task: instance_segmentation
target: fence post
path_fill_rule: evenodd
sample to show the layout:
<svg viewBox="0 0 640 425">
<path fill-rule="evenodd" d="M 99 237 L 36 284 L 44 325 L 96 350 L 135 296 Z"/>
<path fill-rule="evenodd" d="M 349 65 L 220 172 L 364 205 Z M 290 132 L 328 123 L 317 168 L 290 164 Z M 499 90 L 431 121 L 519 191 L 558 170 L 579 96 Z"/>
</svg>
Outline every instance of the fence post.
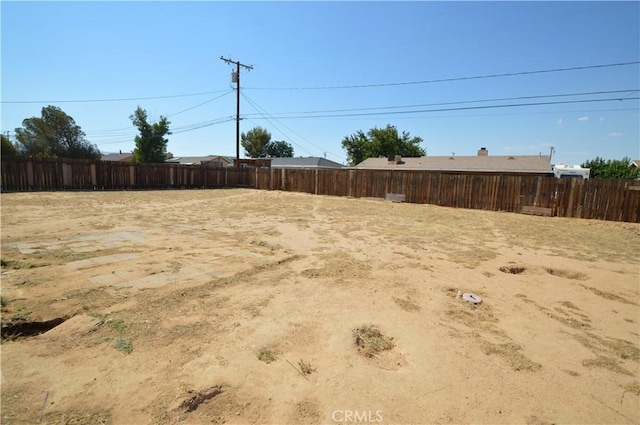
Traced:
<svg viewBox="0 0 640 425">
<path fill-rule="evenodd" d="M 269 190 L 273 190 L 274 178 L 275 178 L 274 173 L 275 175 L 275 170 L 274 168 L 270 168 L 270 172 L 269 174 L 270 178 L 269 183 Z"/>
<path fill-rule="evenodd" d="M 318 174 L 318 170 L 316 167 L 315 172 L 315 193 L 317 196 L 318 192 L 318 180 L 319 182 Z"/>
<path fill-rule="evenodd" d="M 32 189 L 34 185 L 34 179 L 33 162 L 28 160 L 27 165 L 27 182 L 30 190 L 31 189 Z"/>
<path fill-rule="evenodd" d="M 90 165 L 91 183 L 94 188 L 97 186 L 96 166 L 95 162 Z"/>
<path fill-rule="evenodd" d="M 349 197 L 353 197 L 352 192 L 354 191 L 352 190 L 353 176 L 354 170 L 349 170 L 348 173 L 348 187 L 347 196 Z"/>
<path fill-rule="evenodd" d="M 62 179 L 63 187 L 68 187 L 72 186 L 72 169 L 71 165 L 66 163 L 62 162 Z"/>
</svg>

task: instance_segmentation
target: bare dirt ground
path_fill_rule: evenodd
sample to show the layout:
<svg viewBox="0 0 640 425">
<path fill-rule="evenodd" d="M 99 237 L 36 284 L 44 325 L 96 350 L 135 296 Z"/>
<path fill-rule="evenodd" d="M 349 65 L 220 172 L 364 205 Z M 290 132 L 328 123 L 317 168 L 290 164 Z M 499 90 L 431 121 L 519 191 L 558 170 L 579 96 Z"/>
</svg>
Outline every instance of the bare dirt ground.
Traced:
<svg viewBox="0 0 640 425">
<path fill-rule="evenodd" d="M 6 336 L 1 346 L 2 424 L 45 424 L 324 424 L 347 423 L 425 424 L 468 423 L 539 424 L 566 423 L 635 424 L 639 422 L 640 225 L 634 224 L 543 217 L 290 193 L 243 190 L 25 193 L 1 194 L 2 324 L 68 319 L 48 332 L 29 337 Z M 484 301 L 476 306 L 455 297 L 459 290 L 479 295 Z"/>
</svg>

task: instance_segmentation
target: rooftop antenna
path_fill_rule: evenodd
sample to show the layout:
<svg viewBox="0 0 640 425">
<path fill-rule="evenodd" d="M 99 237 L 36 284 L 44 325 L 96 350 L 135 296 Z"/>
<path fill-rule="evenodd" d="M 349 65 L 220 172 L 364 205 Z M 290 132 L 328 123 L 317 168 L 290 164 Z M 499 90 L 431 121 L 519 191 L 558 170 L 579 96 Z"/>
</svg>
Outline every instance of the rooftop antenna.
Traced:
<svg viewBox="0 0 640 425">
<path fill-rule="evenodd" d="M 550 148 L 549 160 L 550 162 L 553 154 L 554 154 L 555 150 L 555 149 L 552 145 Z"/>
</svg>

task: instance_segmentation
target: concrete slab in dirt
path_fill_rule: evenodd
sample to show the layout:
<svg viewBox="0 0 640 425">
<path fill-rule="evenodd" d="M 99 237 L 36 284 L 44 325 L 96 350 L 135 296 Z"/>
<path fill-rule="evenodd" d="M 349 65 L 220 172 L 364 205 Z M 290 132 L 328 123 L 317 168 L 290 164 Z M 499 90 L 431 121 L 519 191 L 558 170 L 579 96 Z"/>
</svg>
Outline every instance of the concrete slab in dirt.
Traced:
<svg viewBox="0 0 640 425">
<path fill-rule="evenodd" d="M 98 275 L 89 277 L 89 281 L 94 284 L 98 286 L 106 286 L 117 285 L 134 279 L 139 275 L 132 271 L 115 271 L 111 273 Z"/>
<path fill-rule="evenodd" d="M 132 254 L 116 254 L 110 255 L 91 258 L 83 260 L 75 261 L 67 264 L 67 269 L 72 270 L 80 270 L 99 266 L 109 264 L 122 262 L 132 260 L 138 257 L 136 254 Z"/>
</svg>

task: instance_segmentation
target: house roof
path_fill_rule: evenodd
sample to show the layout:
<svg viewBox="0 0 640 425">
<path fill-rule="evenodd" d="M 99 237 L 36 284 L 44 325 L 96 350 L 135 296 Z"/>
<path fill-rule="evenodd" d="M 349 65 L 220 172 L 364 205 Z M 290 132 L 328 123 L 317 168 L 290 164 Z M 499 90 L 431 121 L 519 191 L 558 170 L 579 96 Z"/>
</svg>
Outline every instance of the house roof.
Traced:
<svg viewBox="0 0 640 425">
<path fill-rule="evenodd" d="M 122 161 L 127 160 L 133 157 L 133 153 L 114 153 L 112 154 L 107 154 L 101 155 L 101 160 L 106 161 Z"/>
<path fill-rule="evenodd" d="M 218 161 L 222 159 L 228 161 L 226 162 L 233 163 L 234 158 L 224 156 L 214 155 L 209 155 L 207 156 L 201 156 L 179 157 L 175 156 L 171 158 L 166 161 L 168 163 L 175 163 L 187 165 L 199 165 L 211 161 Z"/>
<path fill-rule="evenodd" d="M 422 170 L 443 171 L 501 172 L 536 173 L 553 173 L 549 157 L 540 155 L 528 156 L 486 156 L 429 156 L 401 158 L 401 163 L 397 164 L 385 157 L 381 158 L 369 158 L 355 166 L 355 168 L 362 169 Z"/>
<path fill-rule="evenodd" d="M 631 165 L 633 165 L 637 167 L 640 167 L 640 159 L 636 159 L 631 161 Z"/>
<path fill-rule="evenodd" d="M 343 165 L 333 161 L 331 161 L 321 157 L 294 157 L 290 158 L 271 158 L 271 168 L 343 168 Z"/>
</svg>

